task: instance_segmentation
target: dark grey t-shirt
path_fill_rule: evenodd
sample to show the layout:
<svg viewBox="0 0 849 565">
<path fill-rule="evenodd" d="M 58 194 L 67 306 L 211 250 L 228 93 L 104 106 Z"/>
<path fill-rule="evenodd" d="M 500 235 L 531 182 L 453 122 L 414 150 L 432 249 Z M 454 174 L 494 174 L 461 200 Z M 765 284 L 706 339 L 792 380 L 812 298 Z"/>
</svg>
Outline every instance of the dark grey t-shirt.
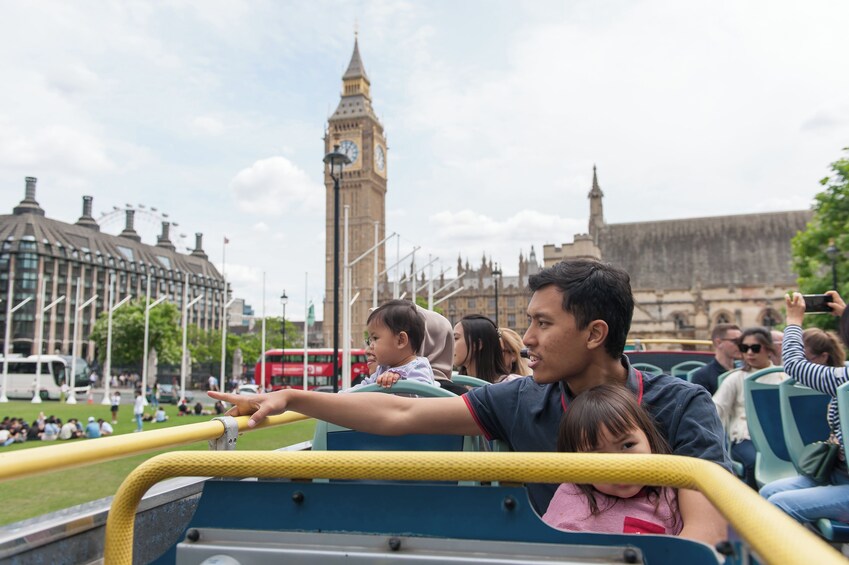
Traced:
<svg viewBox="0 0 849 565">
<path fill-rule="evenodd" d="M 545 385 L 536 384 L 531 377 L 504 383 L 475 388 L 463 396 L 472 415 L 487 438 L 506 441 L 513 451 L 542 452 L 555 451 L 560 421 L 572 397 L 563 382 Z M 635 371 L 623 355 L 622 363 L 629 371 L 627 385 L 638 397 L 642 406 L 652 415 L 656 424 L 667 440 L 674 454 L 701 458 L 715 462 L 730 470 L 730 462 L 724 444 L 724 433 L 711 397 L 703 387 L 691 384 L 682 379 L 665 375 L 656 376 Z M 544 513 L 557 486 L 552 484 L 530 484 L 529 489 L 532 501 L 538 512 Z"/>
</svg>

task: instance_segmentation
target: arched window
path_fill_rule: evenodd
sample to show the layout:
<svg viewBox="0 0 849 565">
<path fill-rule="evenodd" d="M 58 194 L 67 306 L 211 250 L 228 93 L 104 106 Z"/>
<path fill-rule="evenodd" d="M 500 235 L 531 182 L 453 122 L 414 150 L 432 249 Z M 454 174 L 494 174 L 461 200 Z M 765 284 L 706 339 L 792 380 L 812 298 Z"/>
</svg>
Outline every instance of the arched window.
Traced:
<svg viewBox="0 0 849 565">
<path fill-rule="evenodd" d="M 721 312 L 716 316 L 715 321 L 715 325 L 724 324 L 732 324 L 731 317 L 727 312 Z"/>
<path fill-rule="evenodd" d="M 780 314 L 775 310 L 771 308 L 768 308 L 761 314 L 760 319 L 760 324 L 765 327 L 771 329 L 777 325 L 781 323 L 782 319 Z"/>
</svg>

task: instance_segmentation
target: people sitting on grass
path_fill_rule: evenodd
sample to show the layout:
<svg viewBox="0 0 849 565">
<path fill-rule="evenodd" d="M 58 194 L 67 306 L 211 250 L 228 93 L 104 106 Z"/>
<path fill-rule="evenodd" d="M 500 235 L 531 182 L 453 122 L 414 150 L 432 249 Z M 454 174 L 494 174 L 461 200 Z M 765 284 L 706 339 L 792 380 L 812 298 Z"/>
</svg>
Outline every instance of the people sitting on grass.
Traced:
<svg viewBox="0 0 849 565">
<path fill-rule="evenodd" d="M 100 431 L 101 437 L 106 436 L 112 435 L 114 432 L 112 425 L 108 422 L 101 418 L 97 420 L 100 427 Z"/>
<path fill-rule="evenodd" d="M 87 424 L 85 428 L 85 437 L 89 439 L 99 438 L 101 435 L 100 425 L 98 424 L 93 416 L 89 416 Z"/>
<path fill-rule="evenodd" d="M 164 422 L 168 420 L 168 416 L 166 414 L 164 410 L 161 406 L 158 406 L 154 414 L 154 421 L 158 423 Z"/>
</svg>

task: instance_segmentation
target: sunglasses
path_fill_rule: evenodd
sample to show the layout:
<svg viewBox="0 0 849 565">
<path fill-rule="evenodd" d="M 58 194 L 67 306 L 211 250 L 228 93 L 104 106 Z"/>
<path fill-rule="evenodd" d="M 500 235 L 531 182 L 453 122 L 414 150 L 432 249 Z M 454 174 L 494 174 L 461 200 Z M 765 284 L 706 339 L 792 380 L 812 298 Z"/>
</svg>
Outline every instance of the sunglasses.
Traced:
<svg viewBox="0 0 849 565">
<path fill-rule="evenodd" d="M 760 353 L 762 346 L 761 344 L 754 344 L 750 345 L 740 343 L 742 344 L 738 344 L 738 348 L 742 353 L 746 353 L 750 350 L 756 354 Z"/>
</svg>

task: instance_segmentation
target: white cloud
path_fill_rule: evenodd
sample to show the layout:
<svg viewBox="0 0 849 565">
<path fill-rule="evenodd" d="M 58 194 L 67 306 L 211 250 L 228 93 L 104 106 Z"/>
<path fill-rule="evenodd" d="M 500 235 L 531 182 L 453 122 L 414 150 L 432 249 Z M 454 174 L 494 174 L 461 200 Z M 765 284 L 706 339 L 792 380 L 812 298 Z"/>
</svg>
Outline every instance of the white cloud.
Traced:
<svg viewBox="0 0 849 565">
<path fill-rule="evenodd" d="M 261 221 L 254 224 L 253 228 L 255 232 L 262 233 L 267 233 L 270 229 L 268 225 L 265 222 Z"/>
<path fill-rule="evenodd" d="M 242 211 L 265 216 L 277 216 L 302 211 L 315 212 L 321 209 L 324 199 L 324 187 L 310 179 L 308 175 L 285 157 L 273 157 L 257 161 L 250 167 L 239 172 L 230 183 L 230 189 L 237 201 L 239 207 Z"/>
<path fill-rule="evenodd" d="M 192 130 L 199 134 L 215 136 L 222 134 L 226 128 L 222 121 L 212 116 L 197 116 L 191 121 Z"/>
</svg>

